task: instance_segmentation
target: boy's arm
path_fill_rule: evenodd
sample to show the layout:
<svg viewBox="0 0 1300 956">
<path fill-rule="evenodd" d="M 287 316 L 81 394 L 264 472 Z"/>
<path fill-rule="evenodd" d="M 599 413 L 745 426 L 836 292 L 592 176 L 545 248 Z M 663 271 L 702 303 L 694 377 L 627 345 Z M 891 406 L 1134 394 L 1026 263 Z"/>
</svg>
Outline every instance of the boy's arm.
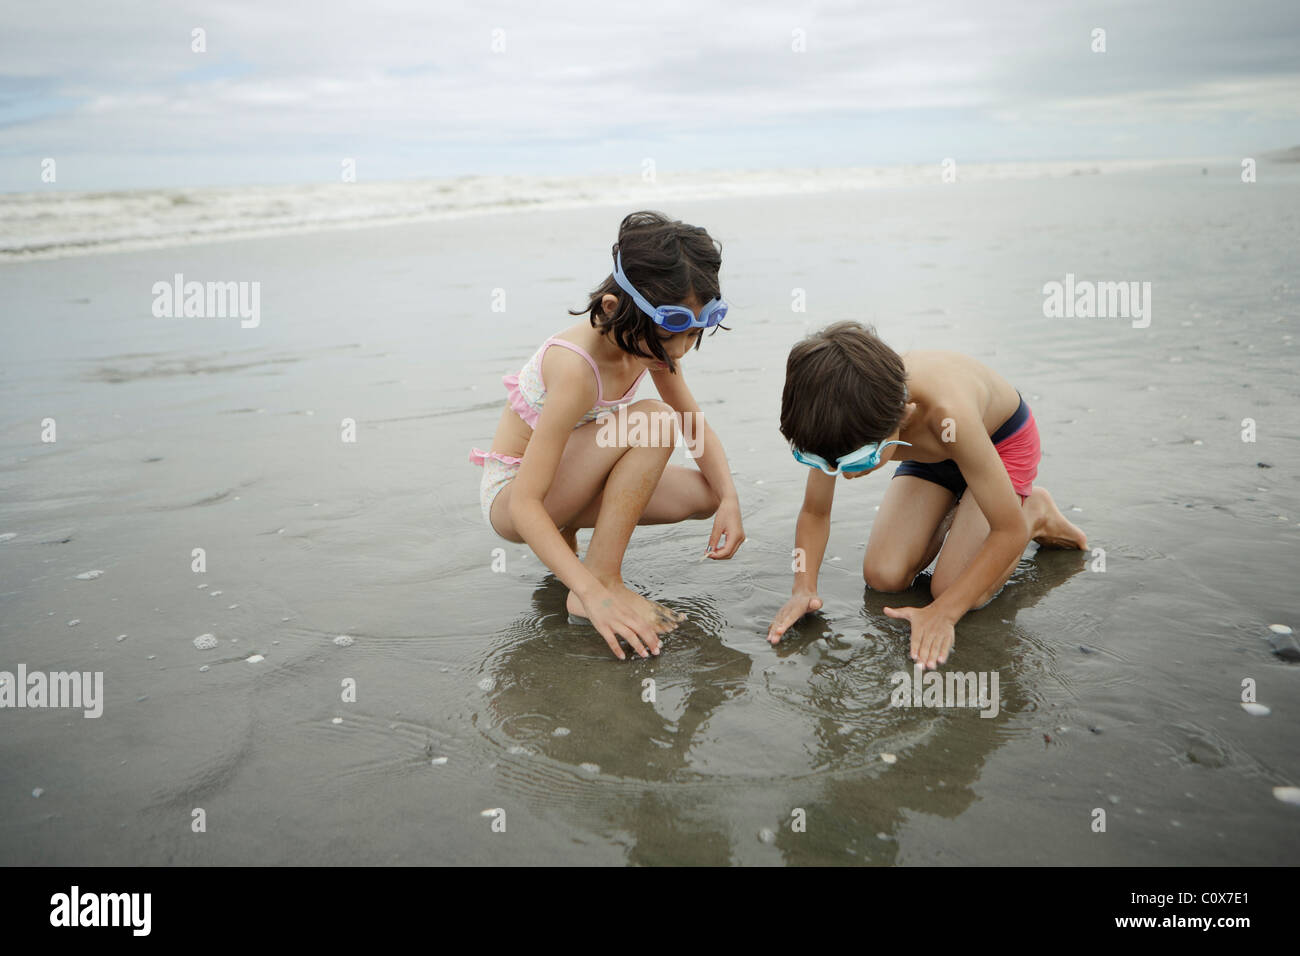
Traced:
<svg viewBox="0 0 1300 956">
<path fill-rule="evenodd" d="M 912 658 L 931 667 L 946 661 L 957 621 L 1003 578 L 1009 566 L 1018 560 L 1029 540 L 1029 530 L 1021 509 L 1021 504 L 1000 457 L 985 430 L 980 416 L 973 408 L 955 414 L 957 441 L 953 447 L 953 458 L 990 527 L 987 538 L 966 567 L 939 598 L 924 608 L 886 609 L 890 616 L 908 618 L 912 625 Z"/>
<path fill-rule="evenodd" d="M 829 536 L 830 518 L 836 478 L 811 468 L 806 486 L 805 496 L 797 521 L 795 541 L 795 572 L 791 598 L 777 614 L 769 628 L 768 640 L 772 643 L 778 643 L 786 630 L 807 613 L 821 609 L 822 601 L 817 595 L 818 575 Z"/>
<path fill-rule="evenodd" d="M 719 439 L 708 423 L 682 376 L 679 368 L 676 374 L 665 371 L 650 373 L 660 395 L 682 418 L 682 436 L 697 466 L 720 500 L 708 546 L 708 557 L 723 559 L 731 557 L 744 539 L 738 497 L 724 450 Z M 727 543 L 720 549 L 714 550 L 725 531 Z"/>
<path fill-rule="evenodd" d="M 977 417 L 972 427 L 977 429 L 976 438 L 964 449 L 958 441 L 954 458 L 990 527 L 986 540 L 967 567 L 933 604 L 955 623 L 969 610 L 978 604 L 981 597 L 997 584 L 1010 565 L 1019 559 L 1029 541 L 1029 530 L 1021 508 L 1021 500 L 1016 493 L 1000 456 Z"/>
</svg>

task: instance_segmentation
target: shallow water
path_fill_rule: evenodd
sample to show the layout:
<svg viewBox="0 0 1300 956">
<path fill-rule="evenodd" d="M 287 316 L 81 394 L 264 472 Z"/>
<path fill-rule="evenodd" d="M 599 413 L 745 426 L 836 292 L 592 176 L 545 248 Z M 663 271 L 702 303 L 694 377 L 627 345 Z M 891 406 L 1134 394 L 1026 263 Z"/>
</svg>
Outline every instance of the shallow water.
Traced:
<svg viewBox="0 0 1300 956">
<path fill-rule="evenodd" d="M 0 534 L 1 669 L 104 671 L 107 703 L 98 721 L 55 710 L 0 711 L 0 863 L 1003 863 L 1294 863 L 1297 811 L 1273 798 L 1272 787 L 1300 784 L 1300 670 L 1269 653 L 1268 624 L 1294 626 L 1300 518 L 1296 358 L 1300 173 L 1276 165 L 1247 187 L 1227 168 L 673 204 L 666 211 L 706 227 L 724 244 L 724 288 L 735 322 L 686 359 L 686 377 L 730 454 L 749 539 L 733 561 L 699 563 L 709 522 L 637 531 L 624 572 L 629 582 L 691 616 L 655 661 L 615 662 L 596 634 L 566 621 L 563 588 L 525 548 L 499 541 L 483 527 L 468 447 L 490 440 L 503 396 L 500 375 L 515 370 L 600 278 L 623 207 L 577 209 L 0 265 L 4 341 Z M 763 634 L 790 587 L 789 554 L 804 477 L 775 429 L 786 350 L 807 330 L 844 317 L 874 322 L 893 347 L 966 350 L 1004 372 L 1033 406 L 1045 446 L 1039 481 L 1107 556 L 1104 574 L 1083 553 L 1029 553 L 1002 596 L 961 622 L 951 668 L 1000 674 L 1000 713 L 889 707 L 890 673 L 906 668 L 907 629 L 880 609 L 925 598 L 864 593 L 860 558 L 885 478 L 840 484 L 821 589 L 827 607 L 774 650 Z M 150 286 L 178 271 L 188 278 L 262 282 L 262 321 L 152 318 Z M 1042 285 L 1065 277 L 1153 282 L 1154 321 L 1043 318 Z M 1253 678 L 1271 716 L 1251 717 L 1240 706 L 1242 678 Z M 43 418 L 57 420 L 58 442 L 39 442 Z M 358 421 L 358 442 L 339 441 L 345 417 Z M 1240 440 L 1244 417 L 1257 420 L 1258 441 Z M 1096 807 L 1108 811 L 1107 833 L 1090 831 Z M 805 289 L 808 312 L 791 312 L 793 288 Z M 207 833 L 189 830 L 197 807 L 207 811 Z M 505 809 L 506 832 L 492 832 L 491 808 Z M 207 573 L 190 570 L 197 547 L 207 549 Z M 492 313 L 493 289 L 506 290 L 507 312 Z M 210 631 L 219 646 L 200 652 L 192 641 Z"/>
</svg>

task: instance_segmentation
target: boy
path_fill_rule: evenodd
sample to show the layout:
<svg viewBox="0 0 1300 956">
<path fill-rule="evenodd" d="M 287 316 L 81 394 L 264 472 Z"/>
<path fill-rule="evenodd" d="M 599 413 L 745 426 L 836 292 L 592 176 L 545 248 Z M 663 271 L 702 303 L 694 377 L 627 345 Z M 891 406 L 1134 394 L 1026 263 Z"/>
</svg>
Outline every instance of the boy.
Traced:
<svg viewBox="0 0 1300 956">
<path fill-rule="evenodd" d="M 839 322 L 795 344 L 788 358 L 780 427 L 797 460 L 811 467 L 796 531 L 796 568 L 792 596 L 771 622 L 768 638 L 773 645 L 803 615 L 821 608 L 816 579 L 826 546 L 836 474 L 850 480 L 872 472 L 894 457 L 902 460 L 886 492 L 868 542 L 862 570 L 868 587 L 885 592 L 903 591 L 938 556 L 930 587 L 934 601 L 925 607 L 885 608 L 885 614 L 911 622 L 910 658 L 932 669 L 947 661 L 958 619 L 992 599 L 1011 576 L 1030 538 L 1045 547 L 1085 549 L 1086 535 L 1063 516 L 1046 490 L 1032 486 L 1040 456 L 1037 425 L 1019 393 L 997 373 L 968 356 L 946 351 L 895 353 L 868 328 L 854 322 Z"/>
</svg>

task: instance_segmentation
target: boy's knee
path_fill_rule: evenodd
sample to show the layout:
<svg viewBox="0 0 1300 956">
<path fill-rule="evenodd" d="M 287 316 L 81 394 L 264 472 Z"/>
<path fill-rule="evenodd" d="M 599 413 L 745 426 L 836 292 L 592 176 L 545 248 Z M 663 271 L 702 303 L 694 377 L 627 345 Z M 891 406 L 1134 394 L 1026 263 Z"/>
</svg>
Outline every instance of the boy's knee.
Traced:
<svg viewBox="0 0 1300 956">
<path fill-rule="evenodd" d="M 864 562 L 864 581 L 873 590 L 883 592 L 898 592 L 906 590 L 910 587 L 915 575 L 908 569 L 886 560 L 867 558 Z"/>
</svg>

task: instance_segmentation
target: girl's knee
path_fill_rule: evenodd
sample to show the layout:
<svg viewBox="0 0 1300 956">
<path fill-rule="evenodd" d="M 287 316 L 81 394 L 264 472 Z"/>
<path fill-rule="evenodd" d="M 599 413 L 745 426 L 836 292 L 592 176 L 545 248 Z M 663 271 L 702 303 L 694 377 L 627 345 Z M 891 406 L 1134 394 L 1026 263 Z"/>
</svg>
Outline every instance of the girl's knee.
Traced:
<svg viewBox="0 0 1300 956">
<path fill-rule="evenodd" d="M 720 505 L 720 498 L 714 490 L 704 481 L 704 487 L 702 493 L 702 503 L 700 507 L 693 516 L 694 518 L 701 519 L 712 517 L 715 515 Z"/>
<path fill-rule="evenodd" d="M 671 450 L 676 445 L 678 434 L 678 421 L 676 411 L 663 400 L 644 399 L 633 403 L 627 408 L 629 444 L 633 446 L 664 448 Z"/>
</svg>

